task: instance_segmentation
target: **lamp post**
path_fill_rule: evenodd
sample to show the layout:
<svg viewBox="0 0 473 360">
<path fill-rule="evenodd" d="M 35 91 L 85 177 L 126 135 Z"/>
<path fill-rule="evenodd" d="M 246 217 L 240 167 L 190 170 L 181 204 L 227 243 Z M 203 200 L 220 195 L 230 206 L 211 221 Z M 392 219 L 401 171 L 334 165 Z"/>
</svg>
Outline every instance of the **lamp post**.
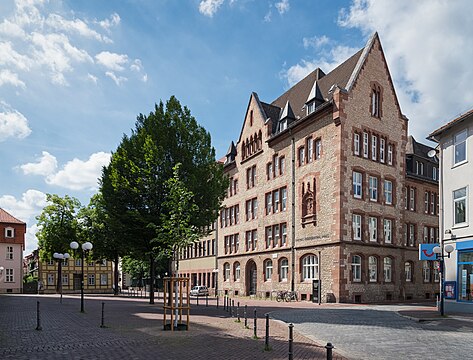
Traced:
<svg viewBox="0 0 473 360">
<path fill-rule="evenodd" d="M 57 260 L 58 264 L 58 283 L 57 281 L 58 286 L 57 290 L 61 291 L 60 292 L 60 303 L 62 303 L 62 297 L 63 293 L 62 288 L 62 261 L 65 259 L 69 259 L 70 257 L 69 253 L 63 253 L 65 254 L 54 252 L 53 257 Z"/>
<path fill-rule="evenodd" d="M 81 245 L 81 308 L 80 312 L 84 313 L 84 260 L 86 252 L 91 250 L 93 248 L 93 244 L 89 242 L 86 242 Z M 79 248 L 79 243 L 75 241 L 74 241 L 70 243 L 70 245 L 71 249 L 76 250 Z"/>
<path fill-rule="evenodd" d="M 454 248 L 451 244 L 448 244 L 444 247 L 442 242 L 441 246 L 434 247 L 433 251 L 436 255 L 438 261 L 439 260 L 440 270 L 439 268 L 440 278 L 440 312 L 441 316 L 444 316 L 444 299 L 445 283 L 444 258 L 450 258 L 450 254 L 453 252 Z M 444 250 L 446 253 L 445 255 Z"/>
</svg>

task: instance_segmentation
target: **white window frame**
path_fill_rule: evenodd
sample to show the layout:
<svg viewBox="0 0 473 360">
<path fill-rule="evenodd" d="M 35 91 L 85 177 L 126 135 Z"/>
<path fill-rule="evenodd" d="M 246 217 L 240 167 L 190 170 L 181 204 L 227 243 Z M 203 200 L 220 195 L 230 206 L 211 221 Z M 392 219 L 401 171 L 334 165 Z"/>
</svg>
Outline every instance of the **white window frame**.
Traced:
<svg viewBox="0 0 473 360">
<path fill-rule="evenodd" d="M 415 246 L 416 242 L 416 229 L 415 224 L 410 224 L 408 225 L 409 233 L 409 246 Z"/>
<path fill-rule="evenodd" d="M 61 281 L 62 285 L 68 285 L 69 283 L 69 275 L 68 273 L 64 273 L 63 272 Z"/>
<path fill-rule="evenodd" d="M 384 192 L 385 204 L 392 205 L 393 201 L 392 195 L 393 189 L 393 182 L 390 180 L 384 180 Z"/>
<path fill-rule="evenodd" d="M 369 224 L 369 237 L 371 242 L 377 242 L 378 240 L 378 220 L 376 217 L 372 217 L 370 216 L 368 220 Z"/>
<path fill-rule="evenodd" d="M 12 227 L 6 227 L 5 230 L 5 238 L 14 238 L 15 236 L 15 229 Z"/>
<path fill-rule="evenodd" d="M 379 153 L 380 162 L 383 163 L 385 162 L 385 140 L 384 138 L 380 138 L 380 155 Z"/>
<path fill-rule="evenodd" d="M 14 250 L 13 246 L 6 246 L 6 260 L 13 260 L 14 258 Z"/>
<path fill-rule="evenodd" d="M 353 214 L 352 218 L 353 238 L 355 240 L 362 240 L 362 216 L 359 214 Z"/>
<path fill-rule="evenodd" d="M 454 157 L 453 162 L 454 166 L 456 166 L 465 163 L 467 160 L 467 143 L 468 133 L 467 129 L 465 129 L 461 131 L 454 135 L 454 148 L 453 155 Z M 463 154 L 461 158 L 458 158 L 459 153 L 458 155 L 457 147 L 461 150 Z"/>
<path fill-rule="evenodd" d="M 415 188 L 411 187 L 409 187 L 409 207 L 410 211 L 415 211 L 415 200 L 416 202 L 415 195 L 416 193 Z"/>
<path fill-rule="evenodd" d="M 100 274 L 100 284 L 101 286 L 105 286 L 108 285 L 108 276 L 109 275 L 101 273 L 103 274 Z"/>
<path fill-rule="evenodd" d="M 47 285 L 51 286 L 55 285 L 55 275 L 52 273 L 48 273 L 47 276 Z"/>
<path fill-rule="evenodd" d="M 279 189 L 273 192 L 273 198 L 274 204 L 273 209 L 274 213 L 278 213 L 280 210 L 280 196 Z"/>
<path fill-rule="evenodd" d="M 281 226 L 281 245 L 282 247 L 286 246 L 287 242 L 287 225 L 286 223 L 282 223 Z"/>
<path fill-rule="evenodd" d="M 372 160 L 376 161 L 377 159 L 377 143 L 378 137 L 376 135 L 372 135 L 371 144 L 371 154 Z"/>
<path fill-rule="evenodd" d="M 317 256 L 313 255 L 307 255 L 303 257 L 302 262 L 302 275 L 303 281 L 308 281 L 318 279 L 318 267 L 319 265 Z"/>
<path fill-rule="evenodd" d="M 369 176 L 369 187 L 370 201 L 378 202 L 378 178 L 373 176 Z"/>
<path fill-rule="evenodd" d="M 453 222 L 454 226 L 462 225 L 467 223 L 468 215 L 467 201 L 468 197 L 468 191 L 467 187 L 463 187 L 453 191 L 452 195 L 453 201 Z M 457 219 L 457 205 L 462 203 L 464 203 L 464 221 L 459 221 L 459 219 Z M 461 195 L 460 191 L 464 191 L 464 195 Z M 458 193 L 457 195 L 455 194 Z"/>
<path fill-rule="evenodd" d="M 437 167 L 433 167 L 432 170 L 432 174 L 433 180 L 437 181 Z"/>
<path fill-rule="evenodd" d="M 236 262 L 234 265 L 234 281 L 240 281 L 241 273 L 241 267 L 239 262 Z"/>
<path fill-rule="evenodd" d="M 374 256 L 369 256 L 368 261 L 368 266 L 369 282 L 372 283 L 376 283 L 378 280 L 378 259 Z"/>
<path fill-rule="evenodd" d="M 319 159 L 321 156 L 321 139 L 317 139 L 313 142 L 315 142 L 315 159 Z"/>
<path fill-rule="evenodd" d="M 354 145 L 354 154 L 358 156 L 360 155 L 360 135 L 358 133 L 354 133 L 353 137 Z"/>
<path fill-rule="evenodd" d="M 363 135 L 363 156 L 364 158 L 368 158 L 369 154 L 369 137 L 368 133 L 364 132 Z"/>
<path fill-rule="evenodd" d="M 387 161 L 388 165 L 392 165 L 393 163 L 393 146 L 390 144 L 388 144 L 388 148 Z"/>
<path fill-rule="evenodd" d="M 87 286 L 95 286 L 96 283 L 95 274 L 88 274 L 87 277 Z"/>
<path fill-rule="evenodd" d="M 5 269 L 5 282 L 7 283 L 11 283 L 15 282 L 14 279 L 14 269 L 10 268 L 6 268 L 8 269 Z"/>
<path fill-rule="evenodd" d="M 279 277 L 280 281 L 287 281 L 288 279 L 288 272 L 289 268 L 288 264 L 288 260 L 287 258 L 283 258 L 282 260 L 281 258 L 280 264 Z"/>
<path fill-rule="evenodd" d="M 393 262 L 392 258 L 388 257 L 385 257 L 383 261 L 383 274 L 384 282 L 387 283 L 391 283 L 392 281 L 392 272 Z"/>
<path fill-rule="evenodd" d="M 272 226 L 268 226 L 267 228 L 266 226 L 266 248 L 270 248 L 273 247 L 273 231 Z"/>
<path fill-rule="evenodd" d="M 362 173 L 355 171 L 354 170 L 352 174 L 353 176 L 353 193 L 355 198 L 360 199 L 362 198 L 362 180 L 363 178 Z"/>
<path fill-rule="evenodd" d="M 306 140 L 307 148 L 307 163 L 313 162 L 312 161 L 314 157 L 314 142 L 312 138 L 310 137 Z"/>
<path fill-rule="evenodd" d="M 423 282 L 426 283 L 430 283 L 431 281 L 431 270 L 430 261 L 428 261 L 424 260 L 422 268 L 423 278 Z"/>
<path fill-rule="evenodd" d="M 230 262 L 229 264 L 228 262 L 224 264 L 224 281 L 230 281 Z"/>
<path fill-rule="evenodd" d="M 392 220 L 390 219 L 385 219 L 383 220 L 384 234 L 384 242 L 390 244 L 392 243 Z"/>
<path fill-rule="evenodd" d="M 412 263 L 409 262 L 405 262 L 404 270 L 405 274 L 405 281 L 408 282 L 412 282 Z"/>
<path fill-rule="evenodd" d="M 273 262 L 271 259 L 267 259 L 266 261 L 265 259 L 264 266 L 265 280 L 266 282 L 270 282 L 272 280 L 273 268 Z"/>
<path fill-rule="evenodd" d="M 286 211 L 287 205 L 287 189 L 288 188 L 284 187 L 282 188 L 281 189 L 281 195 L 282 203 L 281 201 L 282 207 L 282 211 Z"/>
<path fill-rule="evenodd" d="M 353 255 L 352 258 L 352 281 L 355 282 L 361 282 L 361 256 L 357 255 Z"/>
</svg>

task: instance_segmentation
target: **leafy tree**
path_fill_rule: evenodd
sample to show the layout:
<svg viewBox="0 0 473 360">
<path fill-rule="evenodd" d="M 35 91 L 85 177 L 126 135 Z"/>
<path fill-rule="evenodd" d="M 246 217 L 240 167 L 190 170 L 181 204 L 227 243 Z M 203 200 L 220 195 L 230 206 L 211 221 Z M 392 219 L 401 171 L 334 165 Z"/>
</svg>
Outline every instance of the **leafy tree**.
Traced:
<svg viewBox="0 0 473 360">
<path fill-rule="evenodd" d="M 165 182 L 173 176 L 174 164 L 181 163 L 180 174 L 186 188 L 194 194 L 194 201 L 200 210 L 193 215 L 191 222 L 199 235 L 203 234 L 203 229 L 207 228 L 216 218 L 229 181 L 223 176 L 223 166 L 215 161 L 215 151 L 211 144 L 210 134 L 199 125 L 186 107 L 182 108 L 176 97 L 171 97 L 165 106 L 161 101 L 148 116 L 140 114 L 137 119 L 135 127 L 130 136 L 124 135 L 108 166 L 103 170 L 101 188 L 106 208 L 116 233 L 120 233 L 130 244 L 130 256 L 136 259 L 149 259 L 151 284 L 154 284 L 154 269 L 156 257 L 167 249 L 167 244 L 157 240 L 156 229 L 162 226 L 162 214 L 166 212 L 164 205 L 166 198 Z M 149 303 L 154 303 L 153 291 Z"/>
</svg>

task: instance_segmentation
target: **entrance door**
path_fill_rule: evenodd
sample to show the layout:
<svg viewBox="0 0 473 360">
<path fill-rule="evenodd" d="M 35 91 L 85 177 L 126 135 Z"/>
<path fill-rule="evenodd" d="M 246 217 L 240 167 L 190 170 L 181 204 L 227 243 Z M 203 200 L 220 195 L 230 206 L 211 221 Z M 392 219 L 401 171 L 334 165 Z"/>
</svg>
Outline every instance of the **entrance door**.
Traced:
<svg viewBox="0 0 473 360">
<path fill-rule="evenodd" d="M 255 295 L 257 291 L 257 269 L 256 264 L 253 260 L 249 260 L 246 267 L 247 290 L 247 294 L 250 295 Z"/>
<path fill-rule="evenodd" d="M 81 288 L 81 274 L 73 274 L 73 290 L 80 290 Z"/>
</svg>

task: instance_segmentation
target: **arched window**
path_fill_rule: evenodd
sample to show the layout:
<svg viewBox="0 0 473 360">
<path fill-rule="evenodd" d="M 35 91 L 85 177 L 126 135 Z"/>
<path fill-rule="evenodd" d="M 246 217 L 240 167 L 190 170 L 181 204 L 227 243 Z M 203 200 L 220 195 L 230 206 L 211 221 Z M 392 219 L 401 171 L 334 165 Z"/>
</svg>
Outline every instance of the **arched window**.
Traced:
<svg viewBox="0 0 473 360">
<path fill-rule="evenodd" d="M 245 147 L 245 143 L 244 140 L 241 147 L 242 155 L 242 159 L 245 159 L 246 157 L 246 153 L 245 149 L 246 151 Z"/>
<path fill-rule="evenodd" d="M 392 282 L 392 259 L 388 257 L 385 257 L 384 260 L 384 266 L 383 270 L 384 278 L 384 282 Z"/>
<path fill-rule="evenodd" d="M 318 279 L 318 260 L 317 256 L 313 255 L 307 255 L 302 258 L 302 277 L 303 281 L 310 280 Z"/>
<path fill-rule="evenodd" d="M 412 276 L 412 263 L 408 262 L 405 262 L 405 281 L 408 282 L 412 282 L 413 277 Z"/>
<path fill-rule="evenodd" d="M 279 280 L 282 281 L 287 281 L 288 279 L 288 259 L 286 258 L 284 258 L 280 260 L 279 269 Z"/>
<path fill-rule="evenodd" d="M 225 263 L 224 266 L 224 281 L 229 281 L 230 279 L 230 265 L 229 263 Z"/>
<path fill-rule="evenodd" d="M 249 145 L 249 153 L 250 155 L 254 153 L 254 143 L 253 136 L 250 136 Z"/>
<path fill-rule="evenodd" d="M 271 259 L 267 259 L 266 261 L 265 259 L 264 265 L 265 281 L 271 281 L 273 270 L 273 266 L 272 261 Z"/>
<path fill-rule="evenodd" d="M 262 131 L 260 130 L 258 134 L 258 148 L 259 150 L 262 149 Z"/>
<path fill-rule="evenodd" d="M 369 259 L 369 282 L 377 282 L 377 275 L 378 271 L 377 264 L 377 258 L 374 256 L 370 256 Z"/>
<path fill-rule="evenodd" d="M 357 255 L 353 255 L 352 258 L 352 281 L 355 282 L 361 282 L 361 256 Z"/>
<path fill-rule="evenodd" d="M 240 264 L 239 262 L 235 262 L 234 265 L 234 281 L 239 281 L 240 279 Z"/>
</svg>

